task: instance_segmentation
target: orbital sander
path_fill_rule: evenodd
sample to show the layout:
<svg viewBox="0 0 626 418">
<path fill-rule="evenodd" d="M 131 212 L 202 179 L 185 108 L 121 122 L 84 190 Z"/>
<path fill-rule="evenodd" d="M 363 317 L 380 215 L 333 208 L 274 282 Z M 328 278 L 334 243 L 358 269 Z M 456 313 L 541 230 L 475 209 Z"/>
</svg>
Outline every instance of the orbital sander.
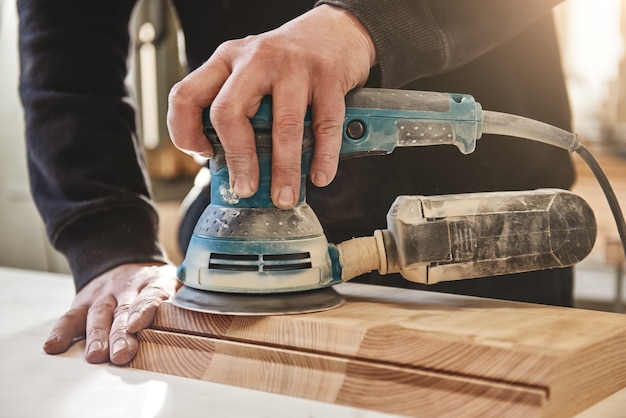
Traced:
<svg viewBox="0 0 626 418">
<path fill-rule="evenodd" d="M 344 300 L 332 287 L 373 270 L 382 274 L 399 273 L 408 280 L 425 284 L 569 266 L 585 259 L 595 243 L 596 224 L 592 209 L 582 198 L 566 190 L 546 189 L 531 191 L 478 193 L 432 196 L 398 196 L 387 214 L 387 229 L 375 231 L 373 236 L 357 238 L 336 245 L 328 242 L 318 218 L 306 201 L 305 183 L 314 149 L 310 110 L 305 117 L 301 166 L 301 193 L 294 209 L 282 210 L 273 205 L 270 196 L 272 141 L 272 97 L 265 97 L 251 122 L 255 132 L 260 175 L 258 191 L 250 198 L 241 198 L 231 190 L 224 150 L 209 117 L 209 108 L 203 112 L 204 133 L 215 149 L 210 162 L 211 202 L 200 217 L 194 230 L 183 262 L 178 269 L 178 278 L 183 284 L 172 300 L 173 305 L 196 311 L 235 315 L 269 315 L 313 312 L 331 309 L 342 304 Z M 388 154 L 401 147 L 453 144 L 464 154 L 472 153 L 483 132 L 534 140 L 581 153 L 595 162 L 580 144 L 577 135 L 543 123 L 514 115 L 484 111 L 471 95 L 365 88 L 348 92 L 340 158 Z M 617 205 L 616 221 L 622 214 Z"/>
</svg>

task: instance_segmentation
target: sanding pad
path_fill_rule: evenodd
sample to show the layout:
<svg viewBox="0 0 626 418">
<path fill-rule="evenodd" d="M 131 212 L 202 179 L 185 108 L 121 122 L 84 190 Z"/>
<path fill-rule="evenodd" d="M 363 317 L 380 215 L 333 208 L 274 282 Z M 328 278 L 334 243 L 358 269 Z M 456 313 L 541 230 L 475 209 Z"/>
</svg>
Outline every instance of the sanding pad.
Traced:
<svg viewBox="0 0 626 418">
<path fill-rule="evenodd" d="M 341 305 L 345 302 L 344 298 L 331 287 L 296 292 L 261 294 L 245 294 L 205 291 L 186 286 L 182 286 L 171 299 L 172 304 L 183 309 L 201 312 L 228 315 L 257 316 L 310 313 L 332 309 Z"/>
</svg>

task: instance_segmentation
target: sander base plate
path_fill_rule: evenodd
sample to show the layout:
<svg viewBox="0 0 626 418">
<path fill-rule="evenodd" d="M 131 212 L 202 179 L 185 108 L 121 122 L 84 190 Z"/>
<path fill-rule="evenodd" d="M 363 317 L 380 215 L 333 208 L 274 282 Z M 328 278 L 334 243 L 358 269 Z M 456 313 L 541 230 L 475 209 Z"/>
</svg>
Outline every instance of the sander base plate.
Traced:
<svg viewBox="0 0 626 418">
<path fill-rule="evenodd" d="M 344 298 L 331 287 L 296 292 L 255 294 L 249 293 L 235 293 L 215 292 L 197 289 L 183 285 L 170 300 L 172 304 L 180 308 L 198 312 L 210 313 L 226 315 L 259 316 L 310 313 L 328 310 L 338 307 L 345 302 Z"/>
</svg>

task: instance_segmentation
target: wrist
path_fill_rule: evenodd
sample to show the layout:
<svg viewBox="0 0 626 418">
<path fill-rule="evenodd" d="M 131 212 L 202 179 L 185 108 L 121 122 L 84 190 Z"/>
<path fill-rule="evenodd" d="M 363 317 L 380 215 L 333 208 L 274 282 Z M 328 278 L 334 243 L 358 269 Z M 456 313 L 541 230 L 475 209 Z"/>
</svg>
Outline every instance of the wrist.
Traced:
<svg viewBox="0 0 626 418">
<path fill-rule="evenodd" d="M 368 55 L 370 67 L 374 66 L 376 63 L 376 48 L 368 30 L 361 22 L 358 18 L 347 10 L 337 6 L 326 4 L 322 4 L 317 7 L 321 9 L 326 9 L 327 13 L 328 13 L 343 21 L 345 28 L 349 30 L 362 46 Z"/>
</svg>

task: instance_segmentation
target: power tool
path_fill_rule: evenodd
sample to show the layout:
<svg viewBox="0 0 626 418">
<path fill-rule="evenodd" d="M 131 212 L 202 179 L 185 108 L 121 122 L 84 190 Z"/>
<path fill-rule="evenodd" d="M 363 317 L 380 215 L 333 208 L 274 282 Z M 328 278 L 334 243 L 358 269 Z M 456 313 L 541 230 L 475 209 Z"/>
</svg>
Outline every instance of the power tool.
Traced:
<svg viewBox="0 0 626 418">
<path fill-rule="evenodd" d="M 183 284 L 171 301 L 179 307 L 197 311 L 236 315 L 267 315 L 314 312 L 342 305 L 344 299 L 331 287 L 375 269 L 382 274 L 399 273 L 408 280 L 427 284 L 574 265 L 586 257 L 595 243 L 596 225 L 593 211 L 583 199 L 565 190 L 547 189 L 532 191 L 479 193 L 436 196 L 399 196 L 390 208 L 387 217 L 388 228 L 369 237 L 356 238 L 336 245 L 328 242 L 317 216 L 306 202 L 305 182 L 314 148 L 310 111 L 306 114 L 302 150 L 301 190 L 298 203 L 292 210 L 280 210 L 272 204 L 270 195 L 272 141 L 272 100 L 266 96 L 251 121 L 255 132 L 260 172 L 259 190 L 251 198 L 241 198 L 232 192 L 223 148 L 210 120 L 208 108 L 203 113 L 204 133 L 215 149 L 210 162 L 211 201 L 196 225 L 183 262 L 178 269 L 178 278 Z M 347 93 L 341 157 L 389 154 L 399 147 L 453 144 L 464 154 L 472 153 L 483 133 L 503 134 L 537 141 L 578 152 L 583 148 L 575 134 L 540 122 L 518 116 L 486 111 L 470 95 L 445 93 L 361 88 Z"/>
</svg>

